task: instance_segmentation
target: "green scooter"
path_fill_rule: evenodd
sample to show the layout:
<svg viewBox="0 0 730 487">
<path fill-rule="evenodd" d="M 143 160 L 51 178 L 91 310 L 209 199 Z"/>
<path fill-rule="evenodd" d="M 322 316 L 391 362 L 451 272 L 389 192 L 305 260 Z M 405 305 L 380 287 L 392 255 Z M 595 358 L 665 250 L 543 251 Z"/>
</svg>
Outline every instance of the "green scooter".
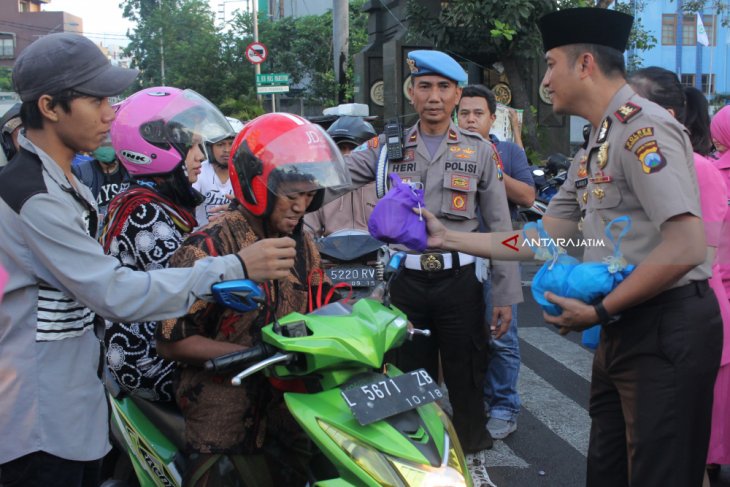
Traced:
<svg viewBox="0 0 730 487">
<path fill-rule="evenodd" d="M 461 447 L 449 418 L 436 404 L 443 392 L 424 369 L 403 373 L 390 364 L 383 366 L 384 354 L 416 335 L 429 336 L 428 330 L 409 329 L 405 315 L 389 303 L 389 286 L 402 267 L 405 253 L 399 252 L 392 256 L 386 270 L 386 281 L 369 297 L 358 300 L 353 304 L 331 303 L 308 314 L 292 313 L 263 328 L 261 344 L 208 361 L 204 366 L 211 371 L 243 370 L 232 379 L 232 385 L 240 385 L 245 378 L 260 372 L 279 379 L 304 379 L 315 382 L 317 392 L 305 393 L 286 392 L 284 398 L 289 411 L 326 459 L 329 468 L 312 470 L 309 485 L 323 487 L 368 486 L 448 486 L 473 486 Z M 142 486 L 180 486 L 186 459 L 181 452 L 183 427 L 181 416 L 169 405 L 162 405 L 129 396 L 116 396 L 110 391 L 113 439 L 128 455 L 120 455 L 114 478 L 128 477 Z M 221 282 L 212 288 L 217 302 L 243 312 L 258 308 L 262 300 L 260 288 L 251 280 Z M 102 487 L 128 485 L 116 480 L 108 480 Z"/>
</svg>

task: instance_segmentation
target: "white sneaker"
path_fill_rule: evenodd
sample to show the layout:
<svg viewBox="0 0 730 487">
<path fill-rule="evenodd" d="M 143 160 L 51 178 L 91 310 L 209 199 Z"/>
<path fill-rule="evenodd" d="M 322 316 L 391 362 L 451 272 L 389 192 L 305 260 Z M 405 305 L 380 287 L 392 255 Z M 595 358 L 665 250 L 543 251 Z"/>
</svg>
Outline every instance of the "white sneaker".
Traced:
<svg viewBox="0 0 730 487">
<path fill-rule="evenodd" d="M 512 433 L 517 430 L 517 424 L 516 420 L 512 421 L 491 417 L 487 424 L 487 428 L 489 432 L 493 439 L 498 440 L 504 439 Z"/>
</svg>

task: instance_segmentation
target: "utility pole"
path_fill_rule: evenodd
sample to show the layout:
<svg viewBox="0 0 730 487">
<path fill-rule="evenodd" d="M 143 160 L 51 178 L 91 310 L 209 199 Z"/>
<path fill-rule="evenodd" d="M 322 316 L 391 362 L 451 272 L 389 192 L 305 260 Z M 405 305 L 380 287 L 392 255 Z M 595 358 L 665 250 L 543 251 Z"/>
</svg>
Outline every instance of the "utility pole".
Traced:
<svg viewBox="0 0 730 487">
<path fill-rule="evenodd" d="M 161 66 L 161 86 L 165 86 L 166 83 L 165 68 L 164 41 L 162 35 L 162 29 L 160 29 L 160 44 Z"/>
<path fill-rule="evenodd" d="M 348 0 L 333 0 L 333 42 L 334 62 L 333 66 L 337 91 L 336 98 L 338 103 L 343 103 L 345 100 L 345 90 L 347 78 L 347 63 L 349 48 L 349 5 Z"/>
<path fill-rule="evenodd" d="M 160 58 L 161 80 L 161 86 L 165 86 L 166 83 L 165 70 L 164 41 L 164 32 L 161 24 L 159 31 L 160 39 Z M 162 0 L 158 0 L 158 3 L 160 11 L 160 19 L 163 19 L 162 12 Z"/>
<path fill-rule="evenodd" d="M 257 4 L 258 0 L 253 0 L 252 3 L 253 28 L 254 32 L 254 42 L 259 42 L 258 23 L 258 17 Z M 257 75 L 261 74 L 261 69 L 260 64 L 255 64 L 255 74 Z M 257 94 L 257 99 L 259 106 L 262 106 L 263 100 L 262 95 Z"/>
</svg>

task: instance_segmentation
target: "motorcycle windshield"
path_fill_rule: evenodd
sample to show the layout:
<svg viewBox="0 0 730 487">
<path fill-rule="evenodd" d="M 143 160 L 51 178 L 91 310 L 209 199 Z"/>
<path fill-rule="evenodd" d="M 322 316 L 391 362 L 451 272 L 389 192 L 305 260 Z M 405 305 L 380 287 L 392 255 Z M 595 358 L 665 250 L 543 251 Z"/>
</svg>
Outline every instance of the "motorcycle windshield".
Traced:
<svg viewBox="0 0 730 487">
<path fill-rule="evenodd" d="M 376 251 L 385 244 L 369 235 L 370 234 L 358 234 L 356 235 L 348 235 L 328 236 L 318 241 L 318 246 L 320 253 L 328 257 L 341 261 L 350 261 Z"/>
</svg>

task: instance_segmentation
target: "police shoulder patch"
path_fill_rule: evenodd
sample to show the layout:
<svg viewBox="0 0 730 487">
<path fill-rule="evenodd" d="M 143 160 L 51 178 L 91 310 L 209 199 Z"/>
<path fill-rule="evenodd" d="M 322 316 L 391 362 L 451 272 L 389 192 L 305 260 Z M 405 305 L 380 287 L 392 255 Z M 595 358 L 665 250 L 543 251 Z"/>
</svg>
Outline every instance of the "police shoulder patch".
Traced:
<svg viewBox="0 0 730 487">
<path fill-rule="evenodd" d="M 644 127 L 632 133 L 628 138 L 625 144 L 625 148 L 630 151 L 632 150 L 634 146 L 640 139 L 648 137 L 654 136 L 654 127 Z"/>
<path fill-rule="evenodd" d="M 641 107 L 631 102 L 627 102 L 616 110 L 614 114 L 619 121 L 625 124 L 643 109 Z"/>
<path fill-rule="evenodd" d="M 636 155 L 641 162 L 643 171 L 647 174 L 656 173 L 666 166 L 666 160 L 660 150 L 656 140 L 650 140 L 637 148 L 635 152 Z"/>
<path fill-rule="evenodd" d="M 379 145 L 379 136 L 375 136 L 367 141 L 367 145 L 368 147 L 373 149 L 377 149 Z"/>
</svg>

